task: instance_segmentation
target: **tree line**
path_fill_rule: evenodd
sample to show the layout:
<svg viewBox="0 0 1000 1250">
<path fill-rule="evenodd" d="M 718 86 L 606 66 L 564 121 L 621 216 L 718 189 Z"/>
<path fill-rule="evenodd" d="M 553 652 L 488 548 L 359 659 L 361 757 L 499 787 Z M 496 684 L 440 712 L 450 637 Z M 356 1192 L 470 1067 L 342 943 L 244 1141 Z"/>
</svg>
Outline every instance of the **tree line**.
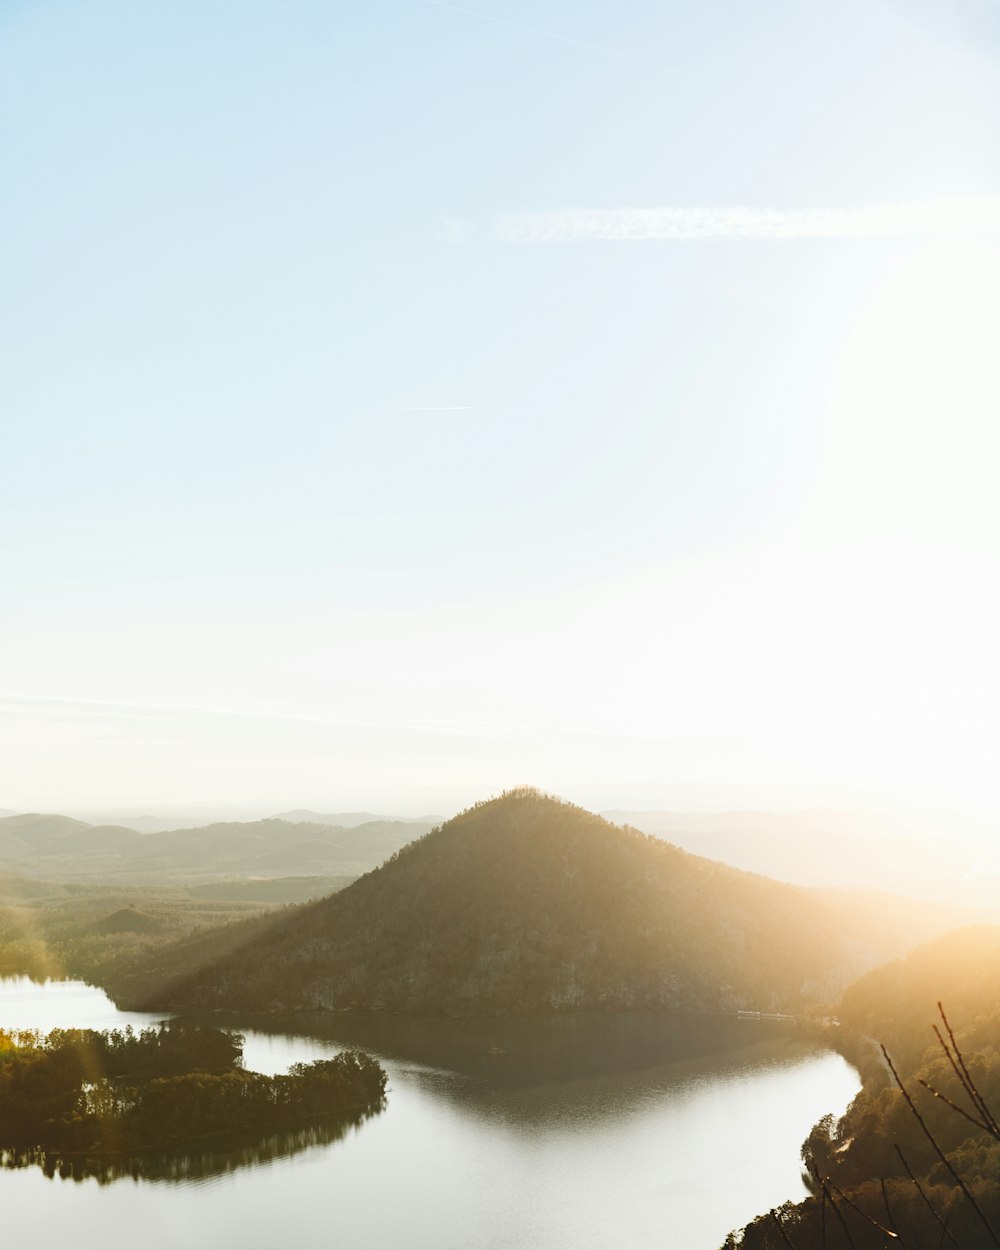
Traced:
<svg viewBox="0 0 1000 1250">
<path fill-rule="evenodd" d="M 55 1030 L 48 1034 L 0 1031 L 0 1149 L 7 1163 L 43 1162 L 51 1168 L 54 1159 L 76 1155 L 119 1155 L 245 1133 L 269 1133 L 322 1119 L 354 1124 L 383 1106 L 387 1077 L 379 1063 L 361 1051 L 346 1051 L 328 1060 L 294 1065 L 287 1074 L 270 1077 L 242 1069 L 242 1036 L 223 1030 L 170 1022 L 140 1031 Z"/>
<path fill-rule="evenodd" d="M 767 1213 L 727 1240 L 726 1250 L 944 1250 L 1000 1250 L 1000 928 L 984 927 L 955 932 L 862 979 L 846 992 L 839 1011 L 852 1040 L 845 1052 L 862 1068 L 863 1088 L 839 1124 L 829 1116 L 813 1129 L 803 1147 L 804 1176 L 812 1196 Z M 935 982 L 949 986 L 949 1008 L 938 1003 L 935 1015 L 930 985 Z"/>
</svg>

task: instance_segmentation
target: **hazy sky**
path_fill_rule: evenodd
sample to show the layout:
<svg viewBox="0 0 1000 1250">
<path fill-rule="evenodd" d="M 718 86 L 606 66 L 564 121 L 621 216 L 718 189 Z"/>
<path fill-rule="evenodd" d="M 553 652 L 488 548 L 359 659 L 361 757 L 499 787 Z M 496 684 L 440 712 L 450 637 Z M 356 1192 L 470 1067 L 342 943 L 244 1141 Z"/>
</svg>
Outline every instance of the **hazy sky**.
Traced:
<svg viewBox="0 0 1000 1250">
<path fill-rule="evenodd" d="M 1000 741 L 1000 433 L 1000 15 L 989 0 L 846 0 L 826 7 L 775 0 L 483 0 L 464 7 L 418 0 L 262 3 L 0 0 L 0 410 L 3 488 L 0 498 L 0 807 L 48 809 L 221 801 L 436 809 L 527 781 L 589 803 L 906 803 L 997 812 Z"/>
</svg>

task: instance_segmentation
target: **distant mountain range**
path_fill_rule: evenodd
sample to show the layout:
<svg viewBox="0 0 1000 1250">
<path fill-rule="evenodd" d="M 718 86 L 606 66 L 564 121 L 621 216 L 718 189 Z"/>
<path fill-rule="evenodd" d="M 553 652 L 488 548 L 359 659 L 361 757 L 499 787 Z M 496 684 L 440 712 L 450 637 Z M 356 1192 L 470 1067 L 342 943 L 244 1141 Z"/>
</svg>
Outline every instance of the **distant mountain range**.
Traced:
<svg viewBox="0 0 1000 1250">
<path fill-rule="evenodd" d="M 332 897 L 158 951 L 154 963 L 137 966 L 116 989 L 133 1005 L 268 1011 L 351 1008 L 465 1013 L 570 1007 L 790 1011 L 832 994 L 868 967 L 906 947 L 906 940 L 886 932 L 882 901 L 844 908 L 840 901 L 717 864 L 528 789 L 476 806 L 399 851 L 390 861 Z"/>
<path fill-rule="evenodd" d="M 943 843 L 898 827 L 874 813 L 813 809 L 790 812 L 729 811 L 708 813 L 700 812 L 614 810 L 602 813 L 608 819 L 666 839 L 688 851 L 798 885 L 837 887 L 876 887 L 900 894 L 989 907 L 996 905 L 998 877 L 973 864 L 974 855 L 953 836 Z"/>
<path fill-rule="evenodd" d="M 88 824 L 122 826 L 143 833 L 156 833 L 226 823 L 252 823 L 263 818 L 273 818 L 298 823 L 328 824 L 343 828 L 352 828 L 362 824 L 385 822 L 420 824 L 431 827 L 445 819 L 439 816 L 404 817 L 363 811 L 337 812 L 326 813 L 303 809 L 274 813 L 248 810 L 234 806 L 229 808 L 199 808 L 181 809 L 165 814 L 140 814 L 116 812 L 78 812 L 76 817 Z M 0 817 L 16 813 L 0 809 Z"/>
<path fill-rule="evenodd" d="M 360 825 L 381 822 L 399 823 L 424 826 L 428 829 L 443 822 L 442 816 L 429 815 L 420 817 L 392 817 L 365 812 L 322 813 L 305 809 L 296 809 L 292 811 L 277 813 L 277 819 L 298 823 L 313 823 L 335 825 L 339 827 L 352 828 Z"/>
<path fill-rule="evenodd" d="M 20 814 L 0 818 L 0 869 L 22 876 L 62 882 L 96 881 L 126 885 L 205 882 L 209 880 L 293 876 L 357 877 L 383 861 L 415 837 L 428 831 L 430 824 L 376 820 L 350 827 L 276 819 L 247 822 L 222 822 L 206 826 L 144 834 L 121 825 L 93 825 L 66 816 L 51 814 Z"/>
</svg>

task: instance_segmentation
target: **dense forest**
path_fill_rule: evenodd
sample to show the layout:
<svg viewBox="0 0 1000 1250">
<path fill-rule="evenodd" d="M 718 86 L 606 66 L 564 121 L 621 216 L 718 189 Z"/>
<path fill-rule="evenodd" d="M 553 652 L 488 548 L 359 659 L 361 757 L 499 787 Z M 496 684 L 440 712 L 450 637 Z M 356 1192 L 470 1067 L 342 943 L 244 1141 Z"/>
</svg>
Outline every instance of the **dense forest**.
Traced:
<svg viewBox="0 0 1000 1250">
<path fill-rule="evenodd" d="M 329 1117 L 338 1124 L 354 1123 L 382 1107 L 387 1075 L 377 1062 L 362 1052 L 346 1051 L 329 1060 L 294 1065 L 288 1074 L 272 1077 L 242 1069 L 242 1037 L 226 1031 L 173 1022 L 140 1031 L 55 1030 L 47 1035 L 0 1032 L 0 1150 L 7 1165 L 38 1164 L 52 1170 L 79 1156 L 120 1156 L 237 1134 L 267 1134 Z"/>
<path fill-rule="evenodd" d="M 233 932 L 237 921 L 259 916 L 268 909 L 268 903 L 250 898 L 232 897 L 222 884 L 203 897 L 195 890 L 140 888 L 125 890 L 104 887 L 32 882 L 0 873 L 0 976 L 26 975 L 38 979 L 81 979 L 97 985 L 112 975 L 116 966 L 144 957 L 163 945 L 202 931 Z M 327 894 L 344 884 L 331 879 L 310 879 L 309 890 Z"/>
<path fill-rule="evenodd" d="M 103 983 L 126 1005 L 268 1012 L 357 1009 L 455 1017 L 573 1009 L 613 1017 L 639 1008 L 662 1032 L 657 1009 L 685 1012 L 688 1020 L 735 1020 L 739 1011 L 780 1013 L 819 1014 L 856 976 L 951 919 L 943 911 L 872 893 L 805 890 L 726 867 L 527 788 L 478 805 L 395 851 L 385 864 L 351 883 L 316 876 L 294 880 L 306 898 L 321 883 L 346 888 L 302 904 L 264 910 L 284 896 L 272 878 L 124 889 L 71 882 L 55 884 L 8 872 L 0 880 L 0 971 L 82 976 Z M 810 1133 L 803 1155 L 814 1197 L 759 1218 L 727 1243 L 748 1250 L 947 1245 L 966 1250 L 1000 1246 L 1000 1130 L 993 1114 L 1000 1106 L 1000 929 L 977 927 L 936 939 L 900 962 L 876 968 L 844 991 L 838 1009 L 840 1046 L 862 1069 L 865 1087 L 840 1125 L 825 1120 Z M 58 1031 L 48 1036 L 0 1034 L 0 1148 L 8 1162 L 88 1174 L 123 1174 L 134 1157 L 247 1134 L 279 1151 L 312 1132 L 330 1137 L 382 1104 L 386 1074 L 360 1051 L 271 1078 L 242 1070 L 238 1036 L 175 1024 L 139 1034 Z M 507 1047 L 494 1042 L 476 1051 L 495 1084 L 507 1074 Z M 210 859 L 245 837 L 245 828 L 214 826 L 207 845 Z M 562 1075 L 566 1055 L 558 1051 L 554 1076 Z M 934 1014 L 940 997 L 948 1016 Z"/>
<path fill-rule="evenodd" d="M 246 875 L 262 845 L 302 847 L 301 837 L 320 829 L 332 856 L 360 855 L 355 863 L 368 867 L 429 827 L 420 821 L 382 821 L 362 812 L 335 816 L 296 810 L 273 820 L 139 834 L 131 830 L 85 824 L 62 816 L 18 816 L 0 820 L 0 975 L 77 978 L 104 985 L 124 985 L 128 967 L 192 972 L 248 940 L 248 934 L 233 923 L 285 905 L 305 903 L 340 891 L 357 879 L 357 875 L 270 876 L 292 860 L 271 859 L 264 875 Z M 930 937 L 974 919 L 954 908 L 916 903 L 877 891 L 812 891 L 818 910 L 836 937 L 844 962 L 828 983 L 841 984 L 870 965 L 902 953 Z M 99 879 L 105 862 L 96 840 L 121 861 L 124 846 L 133 867 L 121 876 L 147 876 L 152 883 L 124 885 L 114 871 L 110 882 Z M 25 875 L 28 868 L 50 870 L 53 879 Z M 184 952 L 163 950 L 185 940 Z M 201 942 L 196 936 L 211 929 L 211 939 Z M 344 825 L 321 825 L 326 819 L 345 821 Z M 149 872 L 134 872 L 141 859 Z"/>
<path fill-rule="evenodd" d="M 457 1013 L 561 1008 L 672 1008 L 793 1012 L 836 992 L 884 954 L 834 907 L 808 892 L 705 860 L 631 829 L 616 826 L 582 809 L 525 789 L 481 803 L 400 850 L 388 862 L 336 895 L 218 935 L 229 949 L 222 951 L 212 935 L 158 949 L 109 982 L 119 1000 L 135 1006 L 195 1006 L 250 1011 L 356 1008 Z"/>
<path fill-rule="evenodd" d="M 1000 928 L 980 926 L 949 934 L 896 963 L 875 970 L 848 989 L 841 1003 L 841 1024 L 863 1047 L 852 1051 L 862 1067 L 865 1086 L 839 1125 L 827 1119 L 815 1128 L 802 1149 L 813 1198 L 761 1217 L 726 1245 L 747 1250 L 805 1250 L 822 1245 L 832 1250 L 882 1250 L 888 1243 L 907 1248 L 949 1246 L 954 1250 L 983 1250 L 1000 1246 L 1000 1005 Z"/>
</svg>

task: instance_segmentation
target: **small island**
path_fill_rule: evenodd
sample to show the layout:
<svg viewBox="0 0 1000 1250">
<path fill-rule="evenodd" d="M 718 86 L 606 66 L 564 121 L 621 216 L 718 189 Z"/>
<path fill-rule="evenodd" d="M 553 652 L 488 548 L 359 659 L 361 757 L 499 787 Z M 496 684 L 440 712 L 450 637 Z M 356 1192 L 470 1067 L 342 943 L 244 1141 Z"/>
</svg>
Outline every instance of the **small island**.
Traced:
<svg viewBox="0 0 1000 1250">
<path fill-rule="evenodd" d="M 242 1036 L 226 1030 L 168 1021 L 156 1028 L 105 1031 L 55 1030 L 44 1036 L 36 1032 L 0 1032 L 0 1155 L 7 1166 L 42 1165 L 48 1171 L 75 1157 L 121 1158 L 252 1134 L 258 1136 L 316 1124 L 344 1128 L 382 1109 L 388 1075 L 377 1061 L 361 1051 L 347 1050 L 328 1060 L 293 1065 L 287 1075 L 268 1076 L 242 1068 Z"/>
</svg>

